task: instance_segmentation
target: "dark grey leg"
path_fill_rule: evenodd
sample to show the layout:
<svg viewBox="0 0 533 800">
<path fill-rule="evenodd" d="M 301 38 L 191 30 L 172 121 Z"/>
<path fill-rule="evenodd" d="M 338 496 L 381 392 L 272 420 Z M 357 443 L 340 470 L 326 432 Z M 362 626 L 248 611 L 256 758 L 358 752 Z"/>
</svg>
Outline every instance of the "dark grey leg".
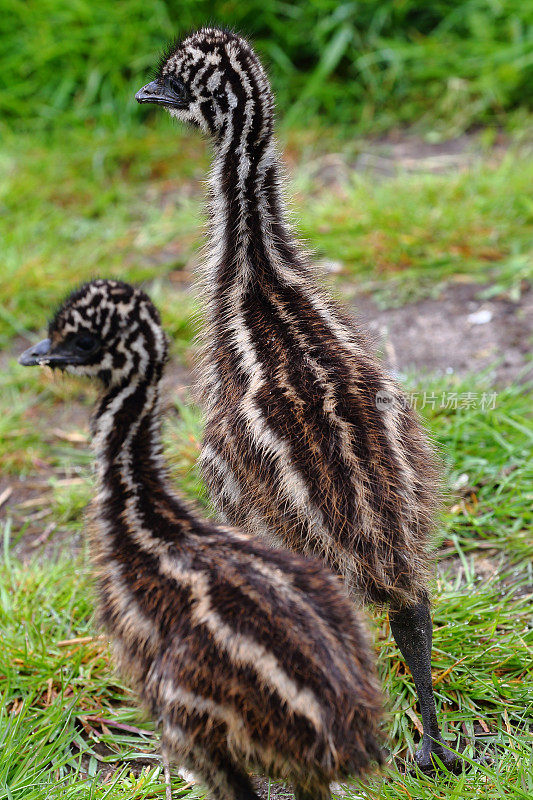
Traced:
<svg viewBox="0 0 533 800">
<path fill-rule="evenodd" d="M 461 760 L 447 748 L 440 734 L 436 712 L 431 673 L 432 627 L 429 604 L 421 603 L 415 606 L 391 610 L 389 616 L 392 633 L 413 676 L 419 700 L 423 729 L 422 744 L 415 757 L 417 763 L 422 772 L 433 773 L 437 765 L 431 757 L 435 754 L 450 771 L 461 771 Z"/>
</svg>

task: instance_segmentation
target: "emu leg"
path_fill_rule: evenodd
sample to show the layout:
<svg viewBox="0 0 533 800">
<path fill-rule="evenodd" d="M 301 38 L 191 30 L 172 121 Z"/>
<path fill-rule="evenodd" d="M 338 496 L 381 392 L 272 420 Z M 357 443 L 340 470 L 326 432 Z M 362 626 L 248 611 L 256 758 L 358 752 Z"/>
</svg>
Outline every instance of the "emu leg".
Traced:
<svg viewBox="0 0 533 800">
<path fill-rule="evenodd" d="M 164 771 L 165 787 L 165 796 L 166 800 L 173 800 L 172 795 L 170 764 L 167 752 L 163 750 L 162 759 Z"/>
<path fill-rule="evenodd" d="M 417 605 L 400 609 L 390 609 L 389 618 L 392 632 L 396 642 L 413 676 L 419 700 L 423 726 L 422 745 L 414 757 L 418 766 L 424 773 L 434 773 L 437 765 L 432 756 L 437 756 L 449 771 L 461 771 L 461 760 L 446 747 L 440 733 L 437 717 L 431 675 L 432 623 L 428 603 L 421 603 Z"/>
</svg>

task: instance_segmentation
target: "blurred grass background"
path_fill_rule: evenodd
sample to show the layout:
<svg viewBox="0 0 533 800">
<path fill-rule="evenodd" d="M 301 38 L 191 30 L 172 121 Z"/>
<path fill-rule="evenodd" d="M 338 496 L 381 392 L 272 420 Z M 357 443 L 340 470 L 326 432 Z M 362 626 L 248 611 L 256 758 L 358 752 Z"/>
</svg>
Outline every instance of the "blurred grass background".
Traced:
<svg viewBox="0 0 533 800">
<path fill-rule="evenodd" d="M 37 326 L 40 313 L 66 291 L 70 283 L 104 272 L 144 281 L 184 268 L 197 246 L 201 222 L 200 179 L 206 173 L 208 154 L 199 137 L 171 123 L 161 110 L 138 106 L 133 93 L 147 80 L 166 41 L 201 24 L 230 25 L 251 37 L 270 71 L 277 98 L 282 142 L 296 177 L 299 205 L 298 226 L 322 258 L 341 259 L 348 276 L 387 278 L 395 272 L 389 296 L 407 298 L 457 272 L 476 274 L 516 293 L 529 270 L 527 255 L 533 230 L 533 205 L 527 189 L 533 179 L 533 165 L 522 145 L 533 118 L 533 1 L 489 0 L 418 2 L 411 0 L 362 0 L 358 2 L 255 0 L 205 2 L 201 0 L 0 0 L 0 236 L 3 280 L 0 285 L 0 344 Z M 341 150 L 354 162 L 364 136 L 402 136 L 404 130 L 431 143 L 476 130 L 475 145 L 486 155 L 473 170 L 432 176 L 404 176 L 381 184 L 359 170 L 352 173 L 343 201 L 333 192 L 316 195 L 308 167 L 318 155 Z M 505 160 L 491 158 L 491 149 L 503 131 L 513 149 Z"/>
<path fill-rule="evenodd" d="M 280 107 L 286 120 L 304 122 L 319 116 L 328 124 L 356 125 L 365 132 L 389 129 L 392 125 L 422 123 L 435 129 L 435 135 L 459 132 L 475 125 L 506 124 L 533 104 L 533 4 L 528 0 L 430 0 L 363 0 L 348 2 L 321 0 L 289 2 L 282 0 L 121 0 L 2 0 L 0 22 L 0 114 L 4 124 L 19 131 L 74 123 L 122 125 L 152 112 L 140 112 L 130 100 L 139 80 L 152 67 L 163 42 L 171 36 L 212 21 L 249 34 L 269 68 Z"/>
<path fill-rule="evenodd" d="M 201 138 L 174 125 L 162 111 L 141 108 L 133 99 L 169 38 L 202 24 L 225 24 L 250 35 L 269 70 L 276 93 L 282 143 L 290 169 L 297 227 L 321 258 L 337 262 L 340 294 L 350 284 L 371 289 L 373 299 L 386 308 L 438 294 L 448 281 L 480 285 L 479 296 L 518 305 L 531 284 L 532 202 L 533 3 L 529 0 L 303 2 L 171 0 L 0 0 L 0 511 L 4 545 L 0 565 L 0 800 L 163 798 L 164 787 L 153 729 L 139 714 L 130 692 L 113 674 L 109 650 L 95 630 L 88 558 L 82 542 L 83 511 L 94 490 L 86 424 L 94 391 L 77 381 L 21 370 L 14 357 L 40 334 L 52 307 L 79 281 L 98 274 L 143 282 L 160 308 L 173 345 L 174 388 L 189 377 L 180 364 L 195 359 L 196 302 L 188 290 L 201 237 L 201 198 L 209 154 Z M 530 799 L 533 795 L 531 664 L 531 403 L 525 383 L 498 388 L 496 407 L 482 414 L 478 407 L 424 409 L 423 415 L 445 459 L 449 496 L 437 543 L 441 564 L 435 591 L 434 679 L 445 736 L 454 743 L 460 735 L 469 755 L 487 745 L 496 761 L 462 776 L 427 780 L 404 770 L 402 759 L 415 749 L 420 726 L 412 683 L 392 642 L 385 614 L 373 626 L 381 676 L 389 699 L 388 744 L 395 759 L 388 772 L 351 791 L 348 797 L 399 800 Z M 444 172 L 408 171 L 402 162 L 385 178 L 356 166 L 374 142 L 440 142 L 466 133 L 466 157 Z M 165 426 L 165 446 L 175 480 L 187 495 L 205 504 L 205 494 L 195 467 L 202 430 L 201 416 L 188 395 L 174 391 Z M 410 375 L 409 389 L 439 392 L 492 391 L 487 375 Z M 318 177 L 332 152 L 344 178 L 330 184 Z M 175 797 L 191 794 L 176 777 Z"/>
</svg>

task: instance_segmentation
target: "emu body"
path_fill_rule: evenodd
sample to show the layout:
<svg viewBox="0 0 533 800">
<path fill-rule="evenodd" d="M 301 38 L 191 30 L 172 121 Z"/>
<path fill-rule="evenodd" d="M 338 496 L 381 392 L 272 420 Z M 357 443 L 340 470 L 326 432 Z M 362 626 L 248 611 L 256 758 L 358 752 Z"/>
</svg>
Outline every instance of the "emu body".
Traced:
<svg viewBox="0 0 533 800">
<path fill-rule="evenodd" d="M 22 364 L 45 363 L 101 380 L 105 387 L 92 419 L 93 448 L 97 459 L 98 493 L 92 507 L 91 546 L 97 572 L 100 615 L 113 640 L 121 670 L 129 676 L 152 715 L 162 723 L 162 744 L 170 759 L 190 768 L 208 787 L 213 797 L 237 800 L 258 800 L 246 771 L 252 769 L 293 783 L 297 797 L 329 798 L 329 782 L 367 770 L 371 761 L 382 758 L 376 736 L 381 703 L 365 633 L 338 579 L 317 561 L 270 548 L 250 535 L 202 519 L 171 490 L 161 455 L 159 385 L 167 355 L 167 345 L 157 311 L 144 293 L 120 282 L 98 280 L 81 288 L 68 299 L 50 325 L 49 340 L 24 354 Z"/>
<path fill-rule="evenodd" d="M 421 768 L 433 770 L 432 752 L 451 767 L 455 760 L 440 738 L 431 683 L 431 630 L 428 583 L 430 541 L 438 498 L 439 473 L 429 439 L 402 391 L 376 360 L 362 333 L 319 285 L 309 258 L 294 236 L 285 211 L 281 171 L 273 135 L 273 98 L 267 77 L 249 43 L 234 34 L 214 29 L 203 29 L 172 47 L 161 59 L 157 78 L 137 94 L 138 101 L 163 104 L 175 118 L 199 127 L 213 139 L 215 154 L 209 182 L 209 235 L 203 289 L 207 309 L 204 358 L 200 372 L 206 416 L 202 470 L 221 518 L 295 550 L 319 556 L 342 575 L 351 590 L 366 601 L 391 606 L 391 627 L 416 680 L 424 724 L 424 742 L 417 758 Z"/>
</svg>

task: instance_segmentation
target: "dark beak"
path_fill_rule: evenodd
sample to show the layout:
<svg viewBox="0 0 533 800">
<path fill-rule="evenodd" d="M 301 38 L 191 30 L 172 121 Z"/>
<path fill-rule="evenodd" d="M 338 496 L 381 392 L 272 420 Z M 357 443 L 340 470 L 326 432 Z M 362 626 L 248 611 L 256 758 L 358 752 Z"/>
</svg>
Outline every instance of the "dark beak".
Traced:
<svg viewBox="0 0 533 800">
<path fill-rule="evenodd" d="M 38 365 L 44 362 L 47 356 L 50 352 L 51 344 L 51 340 L 47 338 L 41 341 L 37 344 L 27 349 L 20 355 L 18 360 L 20 365 L 27 366 L 31 366 Z"/>
<path fill-rule="evenodd" d="M 136 94 L 135 98 L 140 104 L 149 103 L 172 107 L 179 107 L 183 105 L 183 97 L 180 97 L 170 86 L 166 81 L 160 80 L 154 80 L 140 89 Z"/>
<path fill-rule="evenodd" d="M 80 365 L 85 363 L 89 354 L 81 354 L 73 351 L 71 345 L 67 342 L 62 342 L 53 349 L 51 340 L 47 338 L 23 352 L 18 360 L 21 365 L 25 366 L 46 365 L 52 367 L 65 367 L 71 365 Z"/>
</svg>

